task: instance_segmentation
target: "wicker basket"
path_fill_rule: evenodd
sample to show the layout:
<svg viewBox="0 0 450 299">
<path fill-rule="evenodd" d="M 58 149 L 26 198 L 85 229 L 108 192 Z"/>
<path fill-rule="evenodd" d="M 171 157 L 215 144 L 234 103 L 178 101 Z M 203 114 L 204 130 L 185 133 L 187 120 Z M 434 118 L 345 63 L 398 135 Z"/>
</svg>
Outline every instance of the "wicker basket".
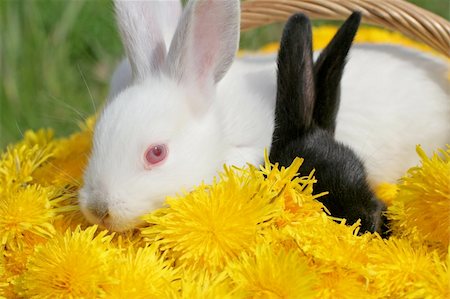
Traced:
<svg viewBox="0 0 450 299">
<path fill-rule="evenodd" d="M 342 20 L 350 15 L 353 10 L 361 11 L 363 15 L 363 22 L 368 24 L 379 25 L 387 29 L 397 31 L 426 44 L 448 57 L 450 56 L 450 22 L 428 11 L 402 0 L 288 0 L 248 0 L 241 3 L 241 29 L 246 30 L 279 21 L 285 21 L 291 15 L 296 12 L 304 12 L 312 18 Z"/>
</svg>

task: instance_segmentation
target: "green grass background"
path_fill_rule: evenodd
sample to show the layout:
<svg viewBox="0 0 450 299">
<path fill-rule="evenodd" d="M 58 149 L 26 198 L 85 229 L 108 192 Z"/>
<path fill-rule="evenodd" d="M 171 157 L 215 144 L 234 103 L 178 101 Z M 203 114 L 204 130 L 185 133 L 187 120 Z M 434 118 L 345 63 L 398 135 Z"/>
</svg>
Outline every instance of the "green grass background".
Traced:
<svg viewBox="0 0 450 299">
<path fill-rule="evenodd" d="M 0 67 L 2 80 L 0 91 L 0 151 L 8 144 L 19 140 L 25 130 L 52 127 L 60 137 L 66 135 L 77 129 L 79 121 L 94 113 L 95 109 L 100 109 L 107 93 L 109 79 L 117 62 L 121 59 L 123 52 L 114 23 L 111 0 L 0 0 Z M 243 34 L 241 46 L 245 48 L 255 48 L 264 43 L 278 40 L 282 26 L 274 25 Z M 450 0 L 410 0 L 418 5 L 449 19 Z"/>
</svg>

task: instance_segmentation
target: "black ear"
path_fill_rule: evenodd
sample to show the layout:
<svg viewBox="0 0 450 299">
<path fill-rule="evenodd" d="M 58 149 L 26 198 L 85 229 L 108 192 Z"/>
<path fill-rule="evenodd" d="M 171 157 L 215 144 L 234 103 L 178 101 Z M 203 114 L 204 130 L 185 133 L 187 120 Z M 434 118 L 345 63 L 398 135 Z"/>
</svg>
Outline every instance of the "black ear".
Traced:
<svg viewBox="0 0 450 299">
<path fill-rule="evenodd" d="M 297 138 L 298 134 L 311 126 L 314 106 L 314 83 L 313 70 L 312 49 L 311 38 L 312 40 L 311 25 L 309 20 L 304 14 L 295 14 L 287 21 L 283 32 L 278 55 L 277 98 L 275 113 L 275 121 L 274 142 L 281 142 Z"/>
<path fill-rule="evenodd" d="M 344 23 L 327 46 L 321 53 L 314 66 L 315 87 L 316 97 L 314 112 L 314 121 L 320 127 L 334 134 L 336 124 L 336 118 L 339 107 L 340 99 L 340 83 L 342 76 L 348 53 L 359 26 L 361 18 L 361 12 L 354 12 Z"/>
</svg>

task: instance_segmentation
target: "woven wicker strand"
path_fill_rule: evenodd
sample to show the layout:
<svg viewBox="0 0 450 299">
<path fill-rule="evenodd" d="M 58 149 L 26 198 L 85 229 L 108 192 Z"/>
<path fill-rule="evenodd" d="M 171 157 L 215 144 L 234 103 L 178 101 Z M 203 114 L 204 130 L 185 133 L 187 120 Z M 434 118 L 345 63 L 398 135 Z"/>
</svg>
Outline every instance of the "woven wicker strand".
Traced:
<svg viewBox="0 0 450 299">
<path fill-rule="evenodd" d="M 349 16 L 355 10 L 363 12 L 363 22 L 369 24 L 378 25 L 390 30 L 397 31 L 426 44 L 445 55 L 450 57 L 450 22 L 430 12 L 403 0 L 291 0 L 248 0 L 241 3 L 241 29 L 246 30 L 280 21 L 286 21 L 289 16 L 296 12 L 302 12 L 313 18 L 335 20 L 343 20 Z"/>
</svg>

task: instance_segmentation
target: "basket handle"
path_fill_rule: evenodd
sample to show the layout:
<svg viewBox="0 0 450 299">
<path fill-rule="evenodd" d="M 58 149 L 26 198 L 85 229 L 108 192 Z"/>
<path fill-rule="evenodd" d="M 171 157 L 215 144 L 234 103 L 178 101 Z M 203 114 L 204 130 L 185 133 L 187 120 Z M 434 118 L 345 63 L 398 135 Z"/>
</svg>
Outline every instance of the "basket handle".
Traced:
<svg viewBox="0 0 450 299">
<path fill-rule="evenodd" d="M 247 30 L 279 21 L 283 21 L 287 20 L 289 16 L 296 12 L 303 12 L 314 18 L 338 20 L 342 20 L 349 16 L 351 12 L 357 10 L 362 12 L 363 16 L 363 22 L 369 24 L 378 25 L 391 30 L 397 31 L 426 44 L 448 57 L 450 56 L 450 22 L 424 9 L 403 0 L 287 0 L 248 0 L 241 3 L 241 30 Z"/>
</svg>

